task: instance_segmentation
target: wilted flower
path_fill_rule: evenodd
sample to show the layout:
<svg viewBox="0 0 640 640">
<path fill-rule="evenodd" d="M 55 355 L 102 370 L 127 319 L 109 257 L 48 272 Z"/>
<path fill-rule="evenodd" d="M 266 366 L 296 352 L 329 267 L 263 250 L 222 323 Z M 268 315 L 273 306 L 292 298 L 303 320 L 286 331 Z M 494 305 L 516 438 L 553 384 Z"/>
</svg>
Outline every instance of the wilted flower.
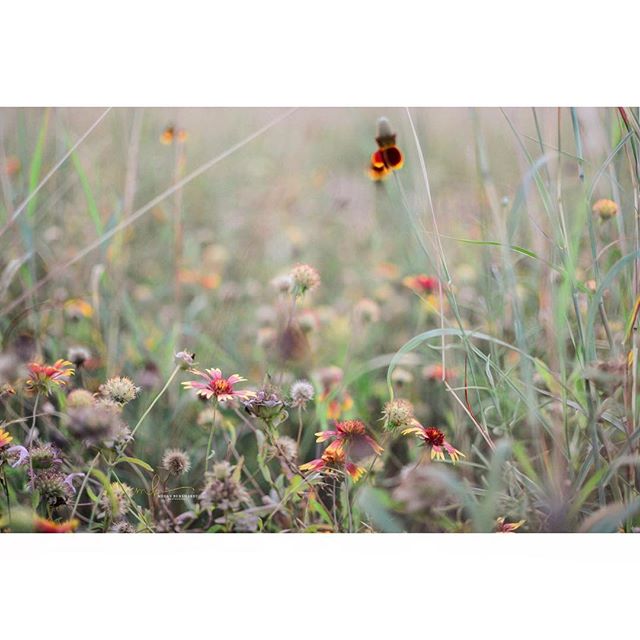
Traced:
<svg viewBox="0 0 640 640">
<path fill-rule="evenodd" d="M 269 451 L 272 456 L 280 458 L 284 458 L 283 462 L 293 465 L 296 461 L 298 454 L 298 446 L 295 440 L 287 436 L 281 436 L 276 439 L 275 445 L 269 445 Z M 285 464 L 285 470 L 289 469 Z"/>
<path fill-rule="evenodd" d="M 40 364 L 33 362 L 28 365 L 29 372 L 29 376 L 26 382 L 26 387 L 33 392 L 39 392 L 45 394 L 50 394 L 54 387 L 65 385 L 70 377 L 74 375 L 73 363 L 59 358 L 53 365 Z"/>
<path fill-rule="evenodd" d="M 419 437 L 424 445 L 431 448 L 431 459 L 435 459 L 445 461 L 445 452 L 448 454 L 452 462 L 457 462 L 460 457 L 466 457 L 446 441 L 444 433 L 435 427 L 425 427 L 415 421 L 414 425 L 402 431 L 402 435 L 406 435 L 413 434 Z"/>
<path fill-rule="evenodd" d="M 192 381 L 187 381 L 182 383 L 183 387 L 187 389 L 193 389 L 197 391 L 197 395 L 207 400 L 214 398 L 219 401 L 229 400 L 234 398 L 243 399 L 249 398 L 253 395 L 253 391 L 238 391 L 233 389 L 234 385 L 240 382 L 246 381 L 246 379 L 236 374 L 229 376 L 229 378 L 224 378 L 220 369 L 206 369 L 202 371 L 195 369 L 189 369 L 190 372 L 203 378 L 206 382 Z"/>
<path fill-rule="evenodd" d="M 320 284 L 320 276 L 316 269 L 307 264 L 299 264 L 294 266 L 290 274 L 291 279 L 293 283 L 293 294 L 296 296 L 301 296 L 318 288 Z"/>
<path fill-rule="evenodd" d="M 414 418 L 414 412 L 413 405 L 408 400 L 402 399 L 396 399 L 386 403 L 383 410 L 383 415 L 384 425 L 386 429 L 392 430 L 400 428 L 405 428 L 413 424 Z"/>
<path fill-rule="evenodd" d="M 517 522 L 511 523 L 505 522 L 505 517 L 498 517 L 496 521 L 496 532 L 501 533 L 509 533 L 514 532 L 522 526 L 525 522 L 525 520 L 521 520 Z"/>
<path fill-rule="evenodd" d="M 140 391 L 140 387 L 137 387 L 128 377 L 112 377 L 99 387 L 102 396 L 121 406 L 125 405 L 135 399 Z"/>
<path fill-rule="evenodd" d="M 285 406 L 283 400 L 273 387 L 265 386 L 248 399 L 243 402 L 245 409 L 249 414 L 268 421 L 280 415 L 283 411 Z"/>
<path fill-rule="evenodd" d="M 367 455 L 372 450 L 378 455 L 384 450 L 372 437 L 368 435 L 366 427 L 362 421 L 358 420 L 347 420 L 340 422 L 334 422 L 335 429 L 316 433 L 316 442 L 321 443 L 333 438 L 333 442 L 327 447 L 327 451 L 341 451 L 348 450 L 349 453 L 353 453 L 357 456 Z"/>
<path fill-rule="evenodd" d="M 293 383 L 290 389 L 291 402 L 291 406 L 305 409 L 307 403 L 313 399 L 315 391 L 313 385 L 307 380 L 302 379 Z"/>
<path fill-rule="evenodd" d="M 240 482 L 230 463 L 224 461 L 214 464 L 212 472 L 205 475 L 206 481 L 205 486 L 199 497 L 202 506 L 206 508 L 213 507 L 223 510 L 237 510 L 240 506 L 240 504 L 249 500 L 249 495 Z"/>
<path fill-rule="evenodd" d="M 164 454 L 162 461 L 162 467 L 174 476 L 179 476 L 188 472 L 191 467 L 190 457 L 184 451 L 177 449 L 169 449 Z"/>
<path fill-rule="evenodd" d="M 81 346 L 72 347 L 68 350 L 67 357 L 68 361 L 74 364 L 77 369 L 81 368 L 91 357 L 91 354 L 89 350 Z"/>
<path fill-rule="evenodd" d="M 346 456 L 344 450 L 327 448 L 321 458 L 313 460 L 300 466 L 299 469 L 302 472 L 315 472 L 330 473 L 337 470 L 343 470 L 351 476 L 354 481 L 358 481 L 365 472 L 364 468 L 346 460 Z"/>
<path fill-rule="evenodd" d="M 618 210 L 617 204 L 613 201 L 609 199 L 600 199 L 594 203 L 592 209 L 593 213 L 599 216 L 602 221 L 605 221 L 613 217 L 617 214 Z"/>
<path fill-rule="evenodd" d="M 185 350 L 175 353 L 175 358 L 185 369 L 190 367 L 195 364 L 195 353 Z"/>
<path fill-rule="evenodd" d="M 65 476 L 56 469 L 50 468 L 35 473 L 33 480 L 33 486 L 47 503 L 54 507 L 66 504 L 70 495 L 68 487 L 65 483 Z"/>
</svg>

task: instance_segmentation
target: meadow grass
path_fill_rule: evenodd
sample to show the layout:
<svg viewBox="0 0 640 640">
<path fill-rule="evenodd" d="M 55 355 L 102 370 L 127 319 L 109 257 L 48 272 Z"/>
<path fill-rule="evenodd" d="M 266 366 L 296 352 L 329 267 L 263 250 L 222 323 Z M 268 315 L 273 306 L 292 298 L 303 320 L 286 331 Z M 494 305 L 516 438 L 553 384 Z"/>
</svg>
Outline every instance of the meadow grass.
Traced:
<svg viewBox="0 0 640 640">
<path fill-rule="evenodd" d="M 637 381 L 640 233 L 638 225 L 638 115 L 635 109 L 436 109 L 4 109 L 0 111 L 0 334 L 0 435 L 0 527 L 6 531 L 66 529 L 86 531 L 494 532 L 634 531 L 640 524 Z M 381 130 L 380 116 L 388 117 L 405 163 L 377 182 L 366 173 Z M 56 374 L 32 366 L 64 359 L 75 365 L 57 364 Z M 210 397 L 199 399 L 188 381 L 204 382 Z M 221 375 L 198 376 L 204 369 L 221 369 Z"/>
</svg>

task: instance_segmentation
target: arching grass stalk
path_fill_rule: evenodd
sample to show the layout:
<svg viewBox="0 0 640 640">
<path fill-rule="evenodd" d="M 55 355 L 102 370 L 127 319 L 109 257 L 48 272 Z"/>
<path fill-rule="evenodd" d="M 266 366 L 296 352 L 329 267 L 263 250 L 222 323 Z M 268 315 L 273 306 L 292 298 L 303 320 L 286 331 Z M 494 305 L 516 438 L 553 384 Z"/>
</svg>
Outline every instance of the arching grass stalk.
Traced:
<svg viewBox="0 0 640 640">
<path fill-rule="evenodd" d="M 170 376 L 167 381 L 163 387 L 140 418 L 131 433 L 131 437 L 135 436 L 135 434 L 142 423 L 155 405 L 168 388 L 175 377 L 182 367 L 182 365 L 177 365 L 173 370 Z"/>
</svg>

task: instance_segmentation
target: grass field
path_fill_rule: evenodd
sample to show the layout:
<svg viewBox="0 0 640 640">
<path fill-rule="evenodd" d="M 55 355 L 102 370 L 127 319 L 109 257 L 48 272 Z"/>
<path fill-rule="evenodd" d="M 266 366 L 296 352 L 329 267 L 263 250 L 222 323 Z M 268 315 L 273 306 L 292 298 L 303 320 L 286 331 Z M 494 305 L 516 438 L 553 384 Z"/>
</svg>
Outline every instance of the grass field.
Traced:
<svg viewBox="0 0 640 640">
<path fill-rule="evenodd" d="M 0 530 L 110 532 L 631 532 L 640 526 L 638 336 L 640 229 L 638 224 L 640 123 L 634 109 L 446 109 L 442 108 L 228 109 L 50 109 L 0 109 Z"/>
</svg>

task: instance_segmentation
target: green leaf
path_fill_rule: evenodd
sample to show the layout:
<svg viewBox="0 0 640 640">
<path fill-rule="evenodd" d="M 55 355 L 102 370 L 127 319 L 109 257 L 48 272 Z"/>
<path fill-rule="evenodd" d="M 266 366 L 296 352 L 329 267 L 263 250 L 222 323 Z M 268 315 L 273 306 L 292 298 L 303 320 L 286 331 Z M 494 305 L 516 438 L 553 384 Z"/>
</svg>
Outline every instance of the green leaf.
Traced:
<svg viewBox="0 0 640 640">
<path fill-rule="evenodd" d="M 133 457 L 125 456 L 121 456 L 123 457 L 118 458 L 114 464 L 119 464 L 125 462 L 139 466 L 150 472 L 154 473 L 154 469 L 147 463 L 137 458 Z"/>
</svg>

